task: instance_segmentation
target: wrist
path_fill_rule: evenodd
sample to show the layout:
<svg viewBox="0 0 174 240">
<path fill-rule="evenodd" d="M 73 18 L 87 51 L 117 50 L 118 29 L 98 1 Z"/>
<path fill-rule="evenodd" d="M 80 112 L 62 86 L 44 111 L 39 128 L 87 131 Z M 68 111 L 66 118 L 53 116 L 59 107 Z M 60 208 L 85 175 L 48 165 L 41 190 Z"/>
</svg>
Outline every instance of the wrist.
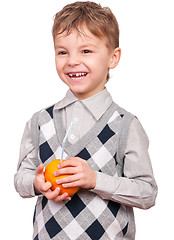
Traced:
<svg viewBox="0 0 174 240">
<path fill-rule="evenodd" d="M 40 195 L 41 193 L 37 187 L 36 178 L 35 178 L 33 182 L 33 186 L 35 195 Z"/>
<path fill-rule="evenodd" d="M 96 171 L 93 171 L 93 174 L 91 188 L 89 189 L 94 189 L 96 186 Z"/>
</svg>

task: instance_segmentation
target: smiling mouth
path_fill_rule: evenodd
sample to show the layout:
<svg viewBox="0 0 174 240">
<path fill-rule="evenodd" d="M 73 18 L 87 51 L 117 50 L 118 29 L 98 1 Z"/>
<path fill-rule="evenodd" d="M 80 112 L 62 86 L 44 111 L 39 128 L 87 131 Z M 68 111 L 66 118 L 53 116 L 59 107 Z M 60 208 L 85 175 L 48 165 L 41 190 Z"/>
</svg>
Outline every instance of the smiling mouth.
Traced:
<svg viewBox="0 0 174 240">
<path fill-rule="evenodd" d="M 80 73 L 68 73 L 67 75 L 72 79 L 77 79 L 82 78 L 88 75 L 86 74 L 88 73 L 82 72 L 78 72 Z"/>
</svg>

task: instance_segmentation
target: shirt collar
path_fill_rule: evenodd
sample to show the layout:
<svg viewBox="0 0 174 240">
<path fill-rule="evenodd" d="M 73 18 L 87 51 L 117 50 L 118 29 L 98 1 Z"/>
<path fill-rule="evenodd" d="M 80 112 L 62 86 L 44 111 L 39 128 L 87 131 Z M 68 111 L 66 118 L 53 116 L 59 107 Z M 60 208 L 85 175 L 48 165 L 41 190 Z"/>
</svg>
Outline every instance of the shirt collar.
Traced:
<svg viewBox="0 0 174 240">
<path fill-rule="evenodd" d="M 104 90 L 100 92 L 93 96 L 83 100 L 79 100 L 73 93 L 71 90 L 68 90 L 65 96 L 61 101 L 56 104 L 55 109 L 60 109 L 64 108 L 73 103 L 79 101 L 82 103 L 95 118 L 97 121 L 101 117 L 111 104 L 113 101 L 111 96 L 105 87 L 105 89 Z"/>
<path fill-rule="evenodd" d="M 107 90 L 106 87 L 104 90 L 93 96 L 86 99 L 82 100 L 83 103 L 86 107 L 93 115 L 98 121 L 101 116 L 102 116 L 111 104 L 113 102 L 112 98 L 110 94 Z"/>
<path fill-rule="evenodd" d="M 64 108 L 73 103 L 79 100 L 73 93 L 71 90 L 68 90 L 64 98 L 55 105 L 55 109 L 60 109 Z"/>
</svg>

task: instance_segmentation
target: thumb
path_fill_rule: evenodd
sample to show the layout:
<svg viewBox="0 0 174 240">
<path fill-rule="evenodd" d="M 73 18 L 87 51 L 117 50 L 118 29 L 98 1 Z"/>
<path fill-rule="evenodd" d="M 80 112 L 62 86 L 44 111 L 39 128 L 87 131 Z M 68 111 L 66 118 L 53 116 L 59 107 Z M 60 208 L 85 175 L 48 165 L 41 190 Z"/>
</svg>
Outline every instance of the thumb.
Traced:
<svg viewBox="0 0 174 240">
<path fill-rule="evenodd" d="M 40 164 L 37 168 L 35 174 L 36 175 L 38 175 L 43 174 L 44 164 Z"/>
</svg>

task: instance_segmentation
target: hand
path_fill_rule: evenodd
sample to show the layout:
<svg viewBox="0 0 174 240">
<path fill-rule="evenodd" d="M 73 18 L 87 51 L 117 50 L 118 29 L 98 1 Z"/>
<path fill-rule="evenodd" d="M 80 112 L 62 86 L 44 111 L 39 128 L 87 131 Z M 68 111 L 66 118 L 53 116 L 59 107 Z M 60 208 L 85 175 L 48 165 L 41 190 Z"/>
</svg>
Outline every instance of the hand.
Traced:
<svg viewBox="0 0 174 240">
<path fill-rule="evenodd" d="M 55 176 L 58 176 L 66 174 L 71 174 L 70 176 L 58 179 L 55 181 L 59 184 L 63 184 L 61 185 L 65 188 L 74 187 L 78 187 L 88 189 L 94 188 L 96 184 L 96 173 L 95 171 L 91 169 L 86 160 L 84 160 L 78 157 L 72 157 L 74 158 L 69 158 L 69 159 L 63 162 L 58 165 L 59 169 L 60 170 L 56 170 L 54 173 Z"/>
<path fill-rule="evenodd" d="M 59 196 L 60 188 L 56 188 L 53 192 L 50 188 L 52 186 L 50 182 L 49 181 L 45 182 L 44 171 L 43 173 L 44 165 L 42 164 L 40 164 L 36 170 L 34 182 L 35 193 L 38 194 L 42 193 L 48 200 L 54 200 L 52 201 L 56 202 L 64 200 L 71 200 L 71 199 L 68 195 L 68 193 L 65 193 Z"/>
</svg>

